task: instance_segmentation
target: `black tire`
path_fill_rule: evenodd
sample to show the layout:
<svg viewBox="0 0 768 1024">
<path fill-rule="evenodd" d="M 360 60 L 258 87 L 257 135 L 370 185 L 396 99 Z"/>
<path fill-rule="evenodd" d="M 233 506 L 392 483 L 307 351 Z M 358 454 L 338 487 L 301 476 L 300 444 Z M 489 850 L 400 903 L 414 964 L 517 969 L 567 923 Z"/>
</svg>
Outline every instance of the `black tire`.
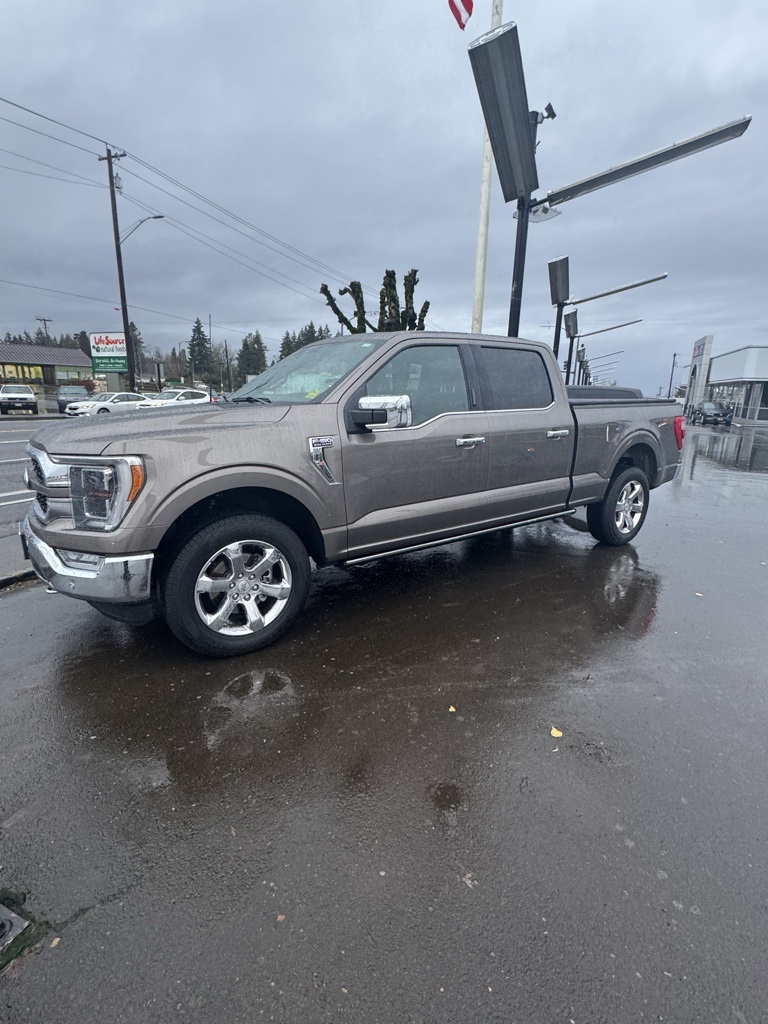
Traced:
<svg viewBox="0 0 768 1024">
<path fill-rule="evenodd" d="M 102 408 L 97 410 L 97 414 L 105 414 L 109 412 L 109 410 L 105 408 Z"/>
<path fill-rule="evenodd" d="M 641 529 L 647 513 L 649 500 L 649 483 L 646 474 L 636 467 L 629 467 L 616 473 L 609 485 L 603 501 L 587 506 L 587 521 L 590 533 L 598 541 L 613 546 L 621 546 L 631 541 Z"/>
<path fill-rule="evenodd" d="M 8 411 L 6 408 L 2 408 L 1 410 L 0 408 L 0 414 L 5 415 L 7 415 Z"/>
<path fill-rule="evenodd" d="M 298 536 L 286 525 L 270 517 L 248 513 L 236 513 L 204 526 L 191 535 L 172 559 L 161 583 L 161 599 L 166 623 L 181 642 L 198 653 L 214 657 L 224 657 L 248 653 L 270 645 L 288 629 L 304 606 L 310 585 L 310 567 L 307 551 Z M 272 559 L 261 574 L 248 572 L 266 558 Z M 239 551 L 239 561 L 225 548 Z"/>
<path fill-rule="evenodd" d="M 39 409 L 37 405 L 36 404 L 33 410 L 32 409 L 33 415 L 38 415 L 39 413 Z"/>
</svg>

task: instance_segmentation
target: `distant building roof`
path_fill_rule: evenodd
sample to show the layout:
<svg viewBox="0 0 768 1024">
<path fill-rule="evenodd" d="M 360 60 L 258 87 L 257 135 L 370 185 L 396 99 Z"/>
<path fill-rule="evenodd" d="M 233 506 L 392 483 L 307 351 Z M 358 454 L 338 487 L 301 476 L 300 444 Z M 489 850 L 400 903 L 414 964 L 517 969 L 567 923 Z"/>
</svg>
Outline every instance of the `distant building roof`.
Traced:
<svg viewBox="0 0 768 1024">
<path fill-rule="evenodd" d="M 92 359 L 78 348 L 62 348 L 53 346 L 8 344 L 0 343 L 0 364 L 9 364 L 35 366 L 67 366 L 92 368 Z"/>
</svg>

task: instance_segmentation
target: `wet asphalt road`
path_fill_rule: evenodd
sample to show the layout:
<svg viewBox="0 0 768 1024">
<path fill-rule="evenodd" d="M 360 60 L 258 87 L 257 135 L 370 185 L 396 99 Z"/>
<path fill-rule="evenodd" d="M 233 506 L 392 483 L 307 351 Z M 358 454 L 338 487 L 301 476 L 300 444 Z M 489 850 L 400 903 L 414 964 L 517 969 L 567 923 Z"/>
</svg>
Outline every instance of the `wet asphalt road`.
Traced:
<svg viewBox="0 0 768 1024">
<path fill-rule="evenodd" d="M 603 549 L 574 527 L 558 522 L 347 570 L 317 573 L 308 610 L 288 639 L 260 654 L 226 662 L 205 661 L 183 650 L 161 626 L 131 630 L 31 583 L 0 595 L 0 886 L 28 892 L 27 909 L 51 925 L 40 952 L 15 962 L 0 980 L 0 1019 L 16 1022 L 318 1021 L 624 1024 L 639 1021 L 756 1024 L 768 1018 L 768 807 L 765 752 L 768 690 L 768 435 L 708 428 L 690 431 L 684 469 L 675 482 L 653 493 L 649 517 L 633 548 Z"/>
</svg>

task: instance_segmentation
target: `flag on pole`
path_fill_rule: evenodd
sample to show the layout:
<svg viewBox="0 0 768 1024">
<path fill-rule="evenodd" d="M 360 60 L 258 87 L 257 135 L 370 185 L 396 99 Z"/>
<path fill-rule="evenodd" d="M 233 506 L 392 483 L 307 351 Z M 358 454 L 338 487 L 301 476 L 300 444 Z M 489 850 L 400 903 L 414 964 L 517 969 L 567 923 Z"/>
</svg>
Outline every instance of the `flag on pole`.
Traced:
<svg viewBox="0 0 768 1024">
<path fill-rule="evenodd" d="M 455 18 L 460 28 L 464 30 L 469 19 L 473 12 L 473 0 L 449 0 L 449 7 Z"/>
</svg>

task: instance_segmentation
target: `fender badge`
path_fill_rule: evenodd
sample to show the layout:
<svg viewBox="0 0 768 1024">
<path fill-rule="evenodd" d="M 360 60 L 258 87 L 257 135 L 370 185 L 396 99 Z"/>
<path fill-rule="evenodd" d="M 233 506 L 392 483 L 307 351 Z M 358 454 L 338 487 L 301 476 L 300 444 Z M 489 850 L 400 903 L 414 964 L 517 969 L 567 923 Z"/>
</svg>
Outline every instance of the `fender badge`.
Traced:
<svg viewBox="0 0 768 1024">
<path fill-rule="evenodd" d="M 310 451 L 334 446 L 334 441 L 332 436 L 324 436 L 322 437 L 312 437 L 308 439 Z"/>
</svg>

